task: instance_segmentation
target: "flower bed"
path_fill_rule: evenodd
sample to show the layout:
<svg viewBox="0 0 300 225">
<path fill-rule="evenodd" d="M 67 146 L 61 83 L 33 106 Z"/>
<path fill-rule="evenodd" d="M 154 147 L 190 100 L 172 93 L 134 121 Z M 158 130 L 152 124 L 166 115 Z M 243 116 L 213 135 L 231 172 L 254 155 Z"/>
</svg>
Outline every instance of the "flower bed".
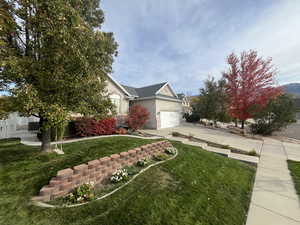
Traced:
<svg viewBox="0 0 300 225">
<path fill-rule="evenodd" d="M 160 155 L 165 152 L 167 148 L 172 146 L 170 142 L 166 141 L 161 141 L 155 143 L 144 145 L 139 148 L 132 149 L 127 152 L 122 152 L 119 154 L 114 154 L 109 157 L 105 157 L 91 161 L 86 164 L 82 164 L 74 167 L 61 170 L 57 172 L 57 176 L 52 178 L 49 183 L 50 184 L 44 186 L 40 191 L 39 195 L 33 198 L 32 200 L 41 201 L 48 201 L 65 196 L 72 192 L 75 188 L 79 187 L 84 184 L 92 182 L 96 185 L 105 183 L 109 180 L 113 173 L 119 169 L 129 166 L 135 165 L 138 161 L 144 159 L 148 157 L 155 157 Z"/>
</svg>

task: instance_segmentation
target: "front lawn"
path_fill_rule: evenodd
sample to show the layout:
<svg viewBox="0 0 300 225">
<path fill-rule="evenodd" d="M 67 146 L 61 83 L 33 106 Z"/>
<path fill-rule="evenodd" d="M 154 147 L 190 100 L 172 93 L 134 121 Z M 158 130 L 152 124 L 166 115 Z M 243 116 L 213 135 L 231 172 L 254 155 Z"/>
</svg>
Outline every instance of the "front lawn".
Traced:
<svg viewBox="0 0 300 225">
<path fill-rule="evenodd" d="M 158 225 L 162 224 L 169 225 L 240 225 L 245 224 L 255 172 L 255 169 L 243 163 L 208 152 L 202 151 L 195 147 L 177 143 L 173 143 L 180 153 L 176 158 L 147 171 L 123 189 L 102 201 L 95 201 L 81 207 L 56 209 L 40 208 L 29 204 L 29 199 L 38 192 L 41 186 L 47 183 L 51 176 L 55 175 L 57 170 L 72 166 L 118 152 L 124 151 L 154 141 L 123 137 L 108 138 L 74 143 L 64 145 L 65 155 L 45 154 L 38 154 L 38 148 L 21 145 L 17 141 L 6 142 L 0 142 L 0 194 L 0 224 L 15 225 L 39 224 L 44 225 L 56 224 L 66 225 L 70 224 L 87 225 Z"/>
<path fill-rule="evenodd" d="M 300 162 L 288 160 L 288 167 L 289 169 L 294 182 L 295 188 L 297 192 L 298 195 L 300 195 Z"/>
</svg>

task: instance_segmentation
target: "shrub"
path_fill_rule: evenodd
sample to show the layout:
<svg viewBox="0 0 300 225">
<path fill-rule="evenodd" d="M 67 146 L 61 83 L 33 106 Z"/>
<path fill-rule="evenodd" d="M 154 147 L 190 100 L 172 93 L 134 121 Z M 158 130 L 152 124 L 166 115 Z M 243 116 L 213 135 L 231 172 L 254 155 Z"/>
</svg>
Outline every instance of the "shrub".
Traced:
<svg viewBox="0 0 300 225">
<path fill-rule="evenodd" d="M 83 137 L 87 136 L 106 135 L 114 134 L 116 130 L 116 119 L 114 118 L 108 118 L 100 120 L 97 120 L 93 118 L 79 118 L 75 123 L 76 135 Z"/>
<path fill-rule="evenodd" d="M 129 113 L 126 119 L 126 122 L 128 126 L 131 130 L 135 131 L 143 127 L 145 124 L 149 119 L 149 115 L 150 115 L 146 108 L 143 107 L 137 104 L 135 104 L 130 108 Z"/>
<path fill-rule="evenodd" d="M 254 149 L 249 152 L 248 153 L 249 156 L 258 156 L 258 155 Z"/>
<path fill-rule="evenodd" d="M 113 183 L 117 183 L 121 181 L 126 179 L 128 177 L 128 173 L 126 169 L 117 169 L 112 175 L 110 179 L 111 182 Z"/>
<path fill-rule="evenodd" d="M 166 154 L 161 154 L 156 156 L 153 158 L 157 161 L 163 161 L 169 158 L 170 157 Z"/>
<path fill-rule="evenodd" d="M 93 128 L 95 127 L 95 119 L 91 118 L 84 118 L 86 117 L 77 119 L 75 123 L 76 135 L 83 137 L 87 136 L 91 136 L 95 135 L 95 132 Z"/>
<path fill-rule="evenodd" d="M 169 154 L 170 155 L 175 155 L 176 153 L 176 148 L 172 147 L 169 147 L 165 149 L 165 153 Z"/>
<path fill-rule="evenodd" d="M 96 123 L 96 128 L 95 126 L 96 134 L 97 135 L 107 135 L 114 134 L 116 130 L 116 119 L 114 118 L 105 118 L 107 119 L 98 120 Z"/>
<path fill-rule="evenodd" d="M 262 121 L 258 121 L 254 124 L 253 124 L 250 126 L 251 132 L 255 134 L 268 135 L 272 134 L 273 130 L 272 126 L 269 124 Z"/>
<path fill-rule="evenodd" d="M 143 167 L 147 165 L 148 163 L 149 165 L 149 159 L 145 158 L 146 159 L 142 159 L 137 162 L 137 166 Z"/>
<path fill-rule="evenodd" d="M 75 121 L 71 120 L 73 121 L 69 121 L 69 122 L 66 126 L 62 126 L 55 128 L 51 128 L 51 141 L 56 141 L 56 137 L 59 141 L 60 140 L 67 137 L 74 137 L 78 136 L 76 134 Z M 40 137 L 41 139 L 41 135 L 39 135 Z"/>
<path fill-rule="evenodd" d="M 270 100 L 266 107 L 261 111 L 255 114 L 254 117 L 255 123 L 250 126 L 252 132 L 256 134 L 269 135 L 273 133 L 274 131 L 278 131 L 295 121 L 296 115 L 296 111 L 293 98 L 286 94 L 284 94 L 279 96 L 275 99 Z"/>
<path fill-rule="evenodd" d="M 65 198 L 68 201 L 72 203 L 80 203 L 90 201 L 94 199 L 95 198 L 94 196 L 93 183 L 87 183 L 78 187 L 71 193 Z"/>
<path fill-rule="evenodd" d="M 122 135 L 127 134 L 127 130 L 124 128 L 120 128 L 116 130 L 116 133 L 121 135 L 124 134 Z"/>
<path fill-rule="evenodd" d="M 135 174 L 139 173 L 140 169 L 134 166 L 128 166 L 124 168 L 126 169 L 129 176 L 135 175 Z"/>
<path fill-rule="evenodd" d="M 186 118 L 186 122 L 192 122 L 190 123 L 199 122 L 200 118 L 200 115 L 195 113 L 190 114 L 192 115 L 187 115 Z"/>
</svg>

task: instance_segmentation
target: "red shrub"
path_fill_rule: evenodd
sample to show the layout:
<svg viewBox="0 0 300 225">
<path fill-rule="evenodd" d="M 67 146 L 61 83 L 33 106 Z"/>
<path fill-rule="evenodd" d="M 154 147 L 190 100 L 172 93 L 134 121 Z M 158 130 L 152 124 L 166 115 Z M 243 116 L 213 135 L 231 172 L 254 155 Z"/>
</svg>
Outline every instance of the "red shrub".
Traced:
<svg viewBox="0 0 300 225">
<path fill-rule="evenodd" d="M 122 135 L 123 134 L 127 134 L 127 130 L 124 128 L 120 128 L 116 130 L 116 133 Z"/>
<path fill-rule="evenodd" d="M 106 135 L 113 134 L 115 133 L 116 123 L 116 122 L 115 118 L 109 118 L 101 120 L 97 120 L 93 118 L 79 118 L 75 123 L 76 135 L 83 137 L 88 136 Z"/>
<path fill-rule="evenodd" d="M 128 127 L 134 131 L 138 129 L 142 128 L 149 119 L 149 114 L 150 114 L 147 110 L 147 109 L 137 104 L 135 104 L 130 108 L 129 113 L 126 120 Z"/>
<path fill-rule="evenodd" d="M 116 130 L 116 119 L 114 118 L 108 118 L 101 120 L 97 121 L 95 129 L 97 135 L 107 135 L 114 134 Z"/>
<path fill-rule="evenodd" d="M 75 121 L 75 125 L 76 135 L 79 136 L 83 137 L 87 136 L 91 136 L 95 135 L 95 132 L 93 128 L 95 127 L 96 120 L 92 118 L 80 118 Z"/>
</svg>

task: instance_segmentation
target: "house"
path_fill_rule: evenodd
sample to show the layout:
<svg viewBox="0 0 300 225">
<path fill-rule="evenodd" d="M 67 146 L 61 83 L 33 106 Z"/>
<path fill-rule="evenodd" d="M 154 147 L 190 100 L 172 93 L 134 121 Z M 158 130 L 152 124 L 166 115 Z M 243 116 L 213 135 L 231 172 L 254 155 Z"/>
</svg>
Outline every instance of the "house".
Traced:
<svg viewBox="0 0 300 225">
<path fill-rule="evenodd" d="M 182 93 L 178 93 L 177 95 L 180 100 L 182 101 L 183 113 L 188 113 L 188 114 L 192 113 L 192 107 L 191 107 L 189 98 L 184 94 Z"/>
<path fill-rule="evenodd" d="M 178 98 L 178 97 L 168 82 L 166 82 L 138 88 L 124 85 L 122 85 L 110 76 L 108 76 L 107 85 L 107 90 L 112 101 L 116 106 L 116 110 L 118 115 L 125 115 L 129 112 L 129 107 L 134 104 L 138 104 L 142 106 L 148 110 L 150 114 L 150 118 L 146 124 L 144 128 L 157 129 L 179 126 L 181 120 L 183 111 L 182 100 Z"/>
</svg>

